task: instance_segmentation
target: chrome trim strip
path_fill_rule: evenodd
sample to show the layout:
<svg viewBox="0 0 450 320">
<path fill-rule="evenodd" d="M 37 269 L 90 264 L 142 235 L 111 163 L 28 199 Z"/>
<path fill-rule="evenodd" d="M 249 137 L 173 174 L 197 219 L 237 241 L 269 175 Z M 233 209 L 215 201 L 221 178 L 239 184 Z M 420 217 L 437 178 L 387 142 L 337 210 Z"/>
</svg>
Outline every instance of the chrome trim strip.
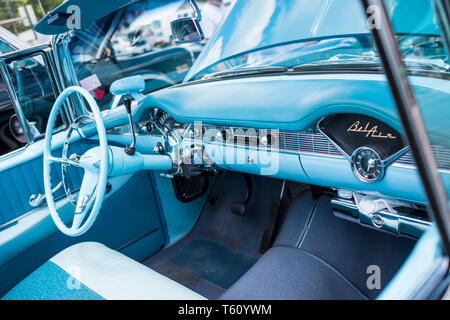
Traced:
<svg viewBox="0 0 450 320">
<path fill-rule="evenodd" d="M 46 202 L 45 202 L 39 207 L 37 207 L 26 213 L 4 224 L 0 226 L 0 232 L 10 227 L 14 224 L 27 217 L 45 208 L 46 206 Z M 62 196 L 54 200 L 56 202 L 63 199 L 65 196 L 66 195 L 62 195 Z M 79 189 L 72 191 L 72 194 L 79 192 Z"/>
<path fill-rule="evenodd" d="M 64 65 L 62 67 L 66 66 L 68 73 L 64 67 L 60 74 L 63 75 L 67 78 L 67 86 L 75 86 L 79 85 L 79 80 L 78 80 L 75 68 L 73 64 L 72 58 L 70 54 L 69 44 L 76 31 L 72 31 L 64 35 L 61 46 L 64 53 L 65 61 Z M 78 93 L 74 94 L 78 97 L 76 103 L 73 98 L 68 99 L 70 105 L 73 110 L 71 110 L 72 114 L 73 120 L 76 118 L 78 111 L 82 115 L 87 115 L 88 113 L 84 100 Z M 77 110 L 77 104 L 80 106 L 81 110 Z"/>
<path fill-rule="evenodd" d="M 393 162 L 395 163 L 391 164 L 391 167 L 395 167 L 408 169 L 417 170 L 417 167 L 416 166 L 411 164 L 406 164 L 397 162 Z"/>
<path fill-rule="evenodd" d="M 391 167 L 403 168 L 406 169 L 414 170 L 418 171 L 417 166 L 416 166 L 412 164 L 407 164 L 395 162 L 395 163 L 392 164 Z M 441 174 L 446 174 L 450 175 L 450 169 L 438 169 L 438 172 Z"/>
<path fill-rule="evenodd" d="M 61 81 L 57 67 L 54 53 L 53 49 L 50 45 L 48 48 L 42 51 L 47 62 L 46 68 L 48 75 L 51 79 L 51 84 L 53 91 L 55 99 L 56 100 L 64 88 Z M 64 124 L 64 128 L 69 126 L 71 120 L 69 111 L 65 104 L 64 104 L 62 108 L 61 116 Z M 42 136 L 45 134 L 43 133 L 40 135 Z"/>
<path fill-rule="evenodd" d="M 396 161 L 410 150 L 409 146 L 407 146 L 405 147 L 390 157 L 383 161 L 383 162 L 386 167 L 390 165 L 394 162 Z"/>
<path fill-rule="evenodd" d="M 357 220 L 362 224 L 369 225 L 375 228 L 387 231 L 400 235 L 405 235 L 417 238 L 431 226 L 432 222 L 421 218 L 399 213 L 392 213 L 386 210 L 383 210 L 377 213 L 366 215 L 360 212 L 356 203 L 352 200 L 337 198 L 331 199 L 331 206 L 336 210 L 350 214 L 350 216 Z M 382 225 L 375 225 L 374 220 L 376 218 L 381 218 L 383 223 Z"/>
<path fill-rule="evenodd" d="M 325 158 L 346 159 L 351 163 L 351 156 L 349 156 L 331 139 L 317 126 L 317 132 L 309 131 L 283 131 L 276 129 L 258 129 L 243 127 L 230 127 L 219 125 L 203 125 L 206 130 L 212 129 L 218 132 L 228 132 L 233 129 L 233 142 L 227 140 L 219 141 L 207 140 L 207 144 L 221 145 L 229 147 L 235 147 L 246 148 L 254 150 L 261 150 L 276 151 L 289 154 L 321 156 Z M 416 165 L 408 160 L 402 162 L 402 157 L 413 157 L 409 155 L 410 149 L 408 145 L 382 162 L 386 170 L 389 166 L 417 170 Z M 249 146 L 242 138 L 248 138 L 252 141 L 257 141 L 260 137 L 259 130 L 266 130 L 270 133 L 276 133 L 277 143 L 269 147 L 260 142 L 256 147 L 255 145 Z M 435 146 L 435 153 L 440 162 L 448 162 L 450 165 L 450 149 L 443 149 L 444 147 Z M 256 135 L 241 134 L 235 135 L 234 131 L 238 129 L 245 130 L 254 130 Z M 450 174 L 450 169 L 440 168 L 439 172 L 445 174 Z M 242 139 L 236 143 L 234 141 L 234 136 Z M 323 144 L 322 137 L 329 145 L 328 147 Z M 292 148 L 286 148 L 289 144 Z"/>
</svg>

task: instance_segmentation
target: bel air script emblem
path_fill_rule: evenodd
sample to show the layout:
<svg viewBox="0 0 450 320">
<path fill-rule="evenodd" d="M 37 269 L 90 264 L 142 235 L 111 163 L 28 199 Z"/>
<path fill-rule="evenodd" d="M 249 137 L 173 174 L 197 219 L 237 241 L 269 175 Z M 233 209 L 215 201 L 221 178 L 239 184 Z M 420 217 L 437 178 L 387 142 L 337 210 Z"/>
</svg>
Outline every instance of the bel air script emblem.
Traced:
<svg viewBox="0 0 450 320">
<path fill-rule="evenodd" d="M 360 121 L 356 121 L 355 123 L 350 126 L 347 130 L 349 132 L 364 133 L 366 137 L 373 138 L 392 139 L 396 139 L 398 138 L 390 133 L 384 134 L 383 133 L 378 131 L 378 126 L 371 126 L 370 122 L 369 122 L 364 126 L 361 125 Z"/>
</svg>

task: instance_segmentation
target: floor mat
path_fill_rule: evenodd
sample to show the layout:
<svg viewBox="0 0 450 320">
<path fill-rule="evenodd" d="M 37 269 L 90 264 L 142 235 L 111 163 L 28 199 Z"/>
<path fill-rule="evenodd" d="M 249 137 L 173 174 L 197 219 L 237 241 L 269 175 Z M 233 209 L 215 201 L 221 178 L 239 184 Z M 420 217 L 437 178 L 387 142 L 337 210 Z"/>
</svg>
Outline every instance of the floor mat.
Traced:
<svg viewBox="0 0 450 320">
<path fill-rule="evenodd" d="M 211 282 L 222 288 L 227 289 L 233 285 L 246 271 L 252 267 L 257 260 L 241 252 L 222 245 L 216 242 L 204 239 L 195 239 L 184 247 L 180 252 L 171 259 L 171 262 L 181 268 L 201 278 Z"/>
</svg>

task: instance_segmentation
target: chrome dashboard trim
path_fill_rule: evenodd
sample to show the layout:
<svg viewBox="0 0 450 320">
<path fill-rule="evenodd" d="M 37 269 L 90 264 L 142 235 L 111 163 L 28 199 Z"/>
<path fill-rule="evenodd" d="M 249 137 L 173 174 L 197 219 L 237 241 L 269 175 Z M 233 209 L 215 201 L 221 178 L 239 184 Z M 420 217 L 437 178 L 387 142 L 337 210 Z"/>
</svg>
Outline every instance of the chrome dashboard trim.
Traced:
<svg viewBox="0 0 450 320">
<path fill-rule="evenodd" d="M 206 124 L 202 126 L 206 131 L 211 129 L 217 132 L 226 132 L 233 135 L 235 130 L 244 130 L 244 133 L 238 135 L 240 139 L 236 142 L 232 139 L 222 139 L 218 141 L 215 139 L 206 139 L 208 144 L 224 145 L 230 147 L 239 147 L 248 148 L 254 150 L 270 151 L 290 154 L 319 156 L 336 159 L 347 159 L 351 164 L 351 156 L 346 154 L 337 144 L 323 133 L 317 125 L 316 130 L 288 131 L 282 131 L 275 129 L 258 129 L 234 126 L 214 125 Z M 389 166 L 413 170 L 417 170 L 416 166 L 409 147 L 405 147 L 384 161 L 385 167 Z M 450 174 L 450 149 L 442 146 L 434 146 L 435 154 L 440 165 L 439 172 Z M 261 133 L 272 133 L 276 138 L 276 145 L 267 146 L 260 140 L 258 144 L 258 139 L 261 139 Z M 205 139 L 205 132 L 202 136 L 194 136 L 193 139 Z M 244 139 L 248 137 L 252 143 L 257 142 L 253 145 Z M 252 134 L 246 134 L 247 130 L 251 130 Z M 143 135 L 156 133 L 150 133 L 142 132 Z M 113 133 L 113 129 L 109 129 L 109 133 Z M 213 137 L 210 133 L 209 138 Z M 128 134 L 124 132 L 120 134 Z"/>
<path fill-rule="evenodd" d="M 396 161 L 400 158 L 406 153 L 410 150 L 409 146 L 407 146 L 405 147 L 396 153 L 394 154 L 390 157 L 383 161 L 386 167 L 390 165 Z"/>
<path fill-rule="evenodd" d="M 344 156 L 323 134 L 310 131 L 293 131 L 265 130 L 261 133 L 267 133 L 276 138 L 276 143 L 269 145 L 265 145 L 262 141 L 260 130 L 251 128 L 229 127 L 205 125 L 204 129 L 208 130 L 212 129 L 218 132 L 226 132 L 232 135 L 231 139 L 221 139 L 220 141 L 207 139 L 209 143 L 235 147 L 243 147 L 253 149 L 273 151 L 294 154 L 299 154 L 324 155 L 335 158 L 344 158 Z M 234 134 L 236 130 L 245 130 L 244 133 Z M 251 129 L 252 135 L 244 134 Z M 241 138 L 236 141 L 233 139 L 236 137 Z M 246 141 L 245 138 L 251 139 L 251 141 Z"/>
<path fill-rule="evenodd" d="M 360 212 L 356 203 L 352 200 L 337 198 L 331 199 L 331 205 L 335 210 L 349 214 L 349 216 L 364 225 L 368 225 L 378 229 L 380 229 L 400 235 L 404 235 L 417 238 L 431 226 L 432 222 L 424 219 L 400 213 L 401 212 L 393 213 L 385 210 L 372 214 L 364 214 Z M 377 218 L 382 220 L 383 224 L 376 224 L 375 222 Z"/>
</svg>

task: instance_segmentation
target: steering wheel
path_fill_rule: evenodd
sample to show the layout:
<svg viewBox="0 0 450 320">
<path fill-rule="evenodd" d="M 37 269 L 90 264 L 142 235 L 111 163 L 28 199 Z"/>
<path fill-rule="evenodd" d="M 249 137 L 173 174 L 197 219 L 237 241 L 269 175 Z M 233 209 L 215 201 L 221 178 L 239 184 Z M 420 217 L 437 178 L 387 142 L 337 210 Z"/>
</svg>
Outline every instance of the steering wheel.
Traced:
<svg viewBox="0 0 450 320">
<path fill-rule="evenodd" d="M 43 166 L 45 194 L 49 211 L 54 222 L 60 231 L 69 236 L 74 237 L 82 235 L 92 226 L 96 219 L 102 206 L 107 184 L 109 161 L 109 149 L 107 139 L 106 132 L 99 107 L 92 95 L 85 89 L 77 86 L 73 86 L 66 89 L 62 92 L 55 102 L 49 116 L 45 136 Z M 61 108 L 64 102 L 72 93 L 78 93 L 85 98 L 91 109 L 94 122 L 98 133 L 99 141 L 99 146 L 91 149 L 82 155 L 73 154 L 67 158 L 67 151 L 73 131 L 78 129 L 80 118 L 86 118 L 86 116 L 82 116 L 74 121 L 67 132 L 63 150 L 61 158 L 52 156 L 52 149 L 51 144 L 54 124 Z M 72 224 L 69 228 L 61 218 L 56 207 L 51 184 L 51 165 L 56 162 L 61 163 L 62 167 L 64 188 L 66 195 L 75 207 Z M 65 174 L 67 166 L 73 166 L 84 170 L 84 174 L 77 201 L 73 201 L 71 197 L 71 192 L 65 187 Z"/>
</svg>

